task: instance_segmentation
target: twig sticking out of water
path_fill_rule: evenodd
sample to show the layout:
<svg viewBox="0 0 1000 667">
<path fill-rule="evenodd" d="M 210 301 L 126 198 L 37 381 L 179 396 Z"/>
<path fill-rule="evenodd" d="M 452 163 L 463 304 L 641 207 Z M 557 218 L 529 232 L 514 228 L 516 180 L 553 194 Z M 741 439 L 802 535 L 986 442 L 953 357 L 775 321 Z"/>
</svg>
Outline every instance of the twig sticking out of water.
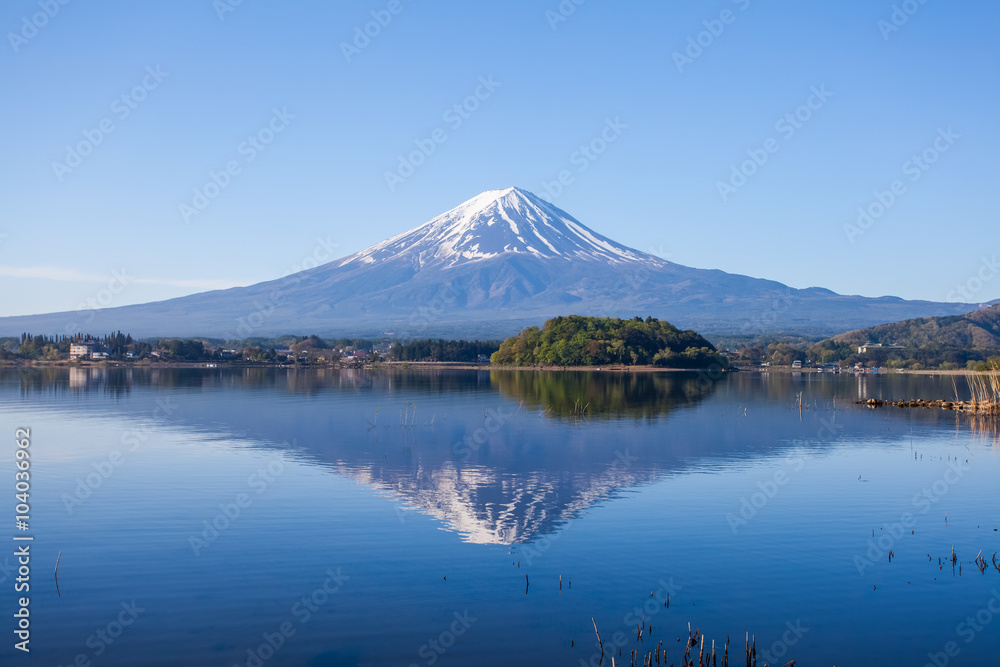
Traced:
<svg viewBox="0 0 1000 667">
<path fill-rule="evenodd" d="M 601 659 L 599 663 L 603 661 L 604 654 L 603 643 L 599 634 L 598 629 L 596 625 L 596 620 L 592 616 L 592 620 L 597 638 L 598 639 L 599 645 L 601 652 Z"/>
<path fill-rule="evenodd" d="M 59 589 L 58 578 L 58 569 L 61 558 L 62 551 L 60 550 L 57 556 L 57 560 L 55 566 L 54 572 L 55 582 L 57 590 L 57 594 L 61 599 L 61 593 Z"/>
<path fill-rule="evenodd" d="M 974 562 L 979 570 L 984 575 L 986 570 L 989 565 L 985 559 L 982 555 L 982 551 L 981 549 Z"/>
<path fill-rule="evenodd" d="M 380 408 L 377 407 L 375 410 L 374 422 L 370 420 L 366 420 L 369 426 L 368 430 L 370 431 L 377 428 L 377 419 Z"/>
</svg>

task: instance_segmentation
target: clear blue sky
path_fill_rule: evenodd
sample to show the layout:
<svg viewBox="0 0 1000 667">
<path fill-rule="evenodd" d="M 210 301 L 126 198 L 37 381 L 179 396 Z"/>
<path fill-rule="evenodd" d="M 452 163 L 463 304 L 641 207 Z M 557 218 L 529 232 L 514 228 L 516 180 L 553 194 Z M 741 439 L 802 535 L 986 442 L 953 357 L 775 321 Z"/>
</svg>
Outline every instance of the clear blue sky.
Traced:
<svg viewBox="0 0 1000 667">
<path fill-rule="evenodd" d="M 589 226 L 626 244 L 687 265 L 775 279 L 796 287 L 821 286 L 843 293 L 949 300 L 965 284 L 973 302 L 1000 298 L 1000 275 L 982 264 L 1000 252 L 997 109 L 1000 105 L 1000 4 L 909 0 L 905 24 L 890 1 L 582 2 L 568 17 L 559 15 L 560 0 L 300 2 L 245 0 L 223 13 L 231 0 L 184 0 L 155 2 L 10 0 L 0 6 L 0 83 L 4 92 L 0 171 L 0 316 L 72 309 L 103 295 L 105 305 L 123 305 L 282 276 L 311 257 L 343 256 L 406 230 L 486 189 L 519 186 L 547 197 Z M 238 170 L 203 210 L 185 220 L 180 209 L 232 160 Z M 385 180 L 419 141 L 434 143 L 434 152 L 392 189 Z M 860 235 L 844 231 L 898 179 L 896 199 Z M 718 188 L 750 152 L 768 159 L 723 199 Z M 343 51 L 374 17 L 386 22 L 362 49 Z M 556 196 L 544 186 L 565 169 L 573 180 Z M 701 32 L 702 51 L 679 67 L 677 58 Z M 590 159 L 577 151 L 592 142 L 600 150 L 602 130 L 612 141 Z M 796 127 L 778 122 L 797 111 L 807 119 Z M 921 167 L 908 161 L 926 151 L 936 162 Z M 84 143 L 79 164 L 66 149 Z M 448 111 L 478 91 L 462 113 Z M 108 283 L 122 269 L 129 284 Z M 330 255 L 317 237 L 339 244 Z"/>
</svg>

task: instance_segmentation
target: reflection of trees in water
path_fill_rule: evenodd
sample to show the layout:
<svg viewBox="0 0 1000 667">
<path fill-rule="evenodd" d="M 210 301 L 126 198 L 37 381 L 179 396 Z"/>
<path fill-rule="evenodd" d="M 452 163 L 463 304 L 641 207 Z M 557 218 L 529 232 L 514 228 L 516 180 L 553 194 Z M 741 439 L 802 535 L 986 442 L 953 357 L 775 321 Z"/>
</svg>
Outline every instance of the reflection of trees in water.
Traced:
<svg viewBox="0 0 1000 667">
<path fill-rule="evenodd" d="M 433 394 L 449 392 L 462 392 L 491 390 L 488 375 L 483 371 L 455 369 L 426 369 L 412 370 L 396 368 L 363 369 L 256 368 L 217 369 L 213 375 L 234 386 L 275 389 L 296 394 L 314 395 L 326 392 L 373 392 L 380 393 L 417 392 Z M 202 369 L 168 369 L 185 373 Z"/>
<path fill-rule="evenodd" d="M 838 374 L 806 372 L 742 372 L 732 374 L 728 383 L 736 390 L 747 395 L 755 395 L 783 403 L 795 398 L 796 393 L 802 391 L 807 400 L 865 400 L 869 398 L 879 398 L 885 400 L 907 400 L 919 398 L 930 400 L 951 399 L 965 400 L 971 397 L 966 379 L 960 376 L 895 373 L 885 374 L 860 374 L 842 373 Z"/>
<path fill-rule="evenodd" d="M 647 418 L 667 413 L 679 407 L 696 403 L 707 397 L 714 390 L 715 384 L 705 373 L 660 372 L 619 373 L 613 372 L 579 371 L 545 372 L 517 370 L 493 370 L 490 375 L 492 382 L 502 393 L 531 407 L 539 407 L 559 416 L 612 416 Z"/>
<path fill-rule="evenodd" d="M 493 391 L 486 371 L 453 369 L 354 369 L 238 367 L 204 368 L 160 367 L 91 367 L 10 367 L 0 369 L 0 378 L 5 382 L 19 381 L 23 393 L 75 391 L 90 392 L 106 392 L 116 396 L 128 394 L 133 387 L 150 387 L 160 389 L 209 389 L 274 390 L 302 395 L 314 395 L 326 392 L 421 392 L 433 394 L 452 392 Z"/>
<path fill-rule="evenodd" d="M 266 390 L 299 395 L 371 392 L 387 396 L 400 393 L 438 394 L 491 392 L 499 389 L 504 395 L 560 416 L 578 416 L 586 405 L 586 416 L 617 415 L 640 418 L 659 415 L 706 398 L 716 388 L 709 373 L 655 372 L 543 371 L 431 368 L 334 369 L 316 368 L 216 367 L 218 368 L 64 366 L 56 367 L 0 367 L 0 379 L 9 386 L 15 382 L 23 393 L 99 392 L 118 397 L 128 395 L 133 388 Z M 738 393 L 787 404 L 801 390 L 807 403 L 834 399 L 851 400 L 969 399 L 971 394 L 965 377 L 905 374 L 871 375 L 743 372 L 726 374 L 727 386 Z"/>
<path fill-rule="evenodd" d="M 15 368 L 0 369 L 0 378 L 5 383 L 9 383 L 16 376 L 22 395 L 51 393 L 76 392 L 103 392 L 115 397 L 121 397 L 129 394 L 133 385 L 131 369 L 123 368 L 83 367 L 21 367 Z"/>
<path fill-rule="evenodd" d="M 23 392 L 94 391 L 126 396 L 135 387 L 190 389 L 269 389 L 296 394 L 312 395 L 327 392 L 375 392 L 385 394 L 400 392 L 445 393 L 488 392 L 498 388 L 506 395 L 531 405 L 546 407 L 558 415 L 572 415 L 588 403 L 587 415 L 622 414 L 641 416 L 656 414 L 705 398 L 715 389 L 709 372 L 666 372 L 527 371 L 507 370 L 433 368 L 402 368 L 358 369 L 237 367 L 197 368 L 163 367 L 42 366 L 0 368 L 0 378 L 5 384 L 18 383 Z M 732 390 L 780 402 L 791 400 L 801 390 L 808 400 L 879 398 L 885 400 L 927 399 L 968 400 L 971 396 L 966 378 L 960 376 L 903 374 L 867 375 L 769 372 L 725 373 Z"/>
</svg>

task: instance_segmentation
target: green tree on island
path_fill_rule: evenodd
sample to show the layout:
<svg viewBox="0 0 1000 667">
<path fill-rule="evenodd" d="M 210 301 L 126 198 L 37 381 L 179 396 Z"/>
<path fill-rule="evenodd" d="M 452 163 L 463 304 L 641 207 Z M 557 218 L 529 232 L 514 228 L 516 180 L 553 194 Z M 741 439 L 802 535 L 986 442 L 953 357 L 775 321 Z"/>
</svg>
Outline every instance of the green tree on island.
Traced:
<svg viewBox="0 0 1000 667">
<path fill-rule="evenodd" d="M 669 323 L 648 316 L 644 321 L 638 317 L 628 320 L 603 317 L 587 317 L 573 315 L 547 320 L 541 330 L 536 326 L 524 329 L 516 336 L 506 339 L 492 356 L 491 363 L 498 365 L 532 366 L 541 365 L 572 366 L 602 365 L 619 363 L 629 365 L 651 365 L 668 368 L 702 368 L 715 365 L 728 366 L 727 362 L 707 340 L 693 330 L 681 331 Z"/>
</svg>

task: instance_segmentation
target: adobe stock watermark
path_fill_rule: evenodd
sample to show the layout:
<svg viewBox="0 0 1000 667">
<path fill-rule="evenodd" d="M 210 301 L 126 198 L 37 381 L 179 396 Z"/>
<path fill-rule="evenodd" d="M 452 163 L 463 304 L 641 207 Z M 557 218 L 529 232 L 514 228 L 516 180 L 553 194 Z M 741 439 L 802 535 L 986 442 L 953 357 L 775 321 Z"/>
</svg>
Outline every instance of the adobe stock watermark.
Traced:
<svg viewBox="0 0 1000 667">
<path fill-rule="evenodd" d="M 466 462 L 472 458 L 473 454 L 489 441 L 490 435 L 498 432 L 513 419 L 516 412 L 512 411 L 505 413 L 501 410 L 493 409 L 488 409 L 482 426 L 476 428 L 462 439 L 454 443 L 452 449 L 454 455 L 459 459 Z M 409 512 L 417 511 L 415 507 L 404 504 L 395 506 L 395 513 L 401 524 L 405 524 Z M 433 480 L 428 476 L 424 475 L 425 479 Z"/>
<path fill-rule="evenodd" d="M 578 8 L 584 4 L 588 0 L 562 0 L 554 10 L 550 9 L 545 11 L 544 16 L 548 23 L 552 31 L 556 31 L 561 23 L 565 22 L 575 13 Z"/>
<path fill-rule="evenodd" d="M 884 41 L 888 41 L 891 34 L 900 30 L 902 26 L 906 24 L 912 16 L 916 14 L 920 9 L 929 0 L 904 0 L 901 3 L 892 5 L 892 10 L 887 20 L 885 19 L 879 19 L 876 24 Z"/>
<path fill-rule="evenodd" d="M 552 181 L 542 180 L 542 188 L 550 201 L 558 198 L 563 192 L 565 187 L 575 182 L 576 175 L 582 174 L 607 151 L 611 144 L 615 143 L 629 126 L 621 121 L 617 115 L 614 119 L 608 117 L 604 119 L 604 125 L 598 133 L 588 142 L 579 146 L 570 156 L 569 161 L 576 170 L 566 169 L 560 170 Z"/>
<path fill-rule="evenodd" d="M 521 558 L 525 561 L 526 565 L 530 567 L 536 559 L 540 558 L 549 551 L 560 538 L 562 536 L 574 526 L 574 519 L 569 519 L 560 525 L 558 531 L 551 534 L 546 534 L 535 540 L 525 543 L 520 552 Z"/>
<path fill-rule="evenodd" d="M 441 118 L 448 127 L 438 127 L 431 131 L 428 136 L 414 140 L 415 149 L 404 155 L 398 155 L 398 163 L 394 171 L 384 171 L 384 178 L 390 191 L 393 192 L 410 177 L 436 152 L 439 146 L 447 142 L 449 138 L 449 131 L 455 132 L 479 109 L 482 103 L 489 99 L 503 83 L 495 81 L 492 74 L 478 77 L 478 84 L 470 94 L 444 111 Z"/>
<path fill-rule="evenodd" d="M 203 520 L 203 529 L 200 533 L 189 535 L 188 542 L 195 556 L 200 556 L 201 552 L 206 549 L 218 539 L 253 503 L 254 498 L 264 493 L 284 471 L 285 465 L 280 456 L 274 456 L 254 472 L 248 476 L 246 484 L 254 493 L 241 492 L 236 495 L 231 502 L 219 504 L 219 513 L 210 520 Z"/>
<path fill-rule="evenodd" d="M 957 284 L 953 290 L 946 297 L 948 302 L 972 302 L 976 294 L 982 290 L 985 284 L 994 279 L 1000 271 L 1000 264 L 997 260 L 997 255 L 993 253 L 992 257 L 983 256 L 978 270 L 966 280 L 965 284 Z"/>
<path fill-rule="evenodd" d="M 76 486 L 72 494 L 64 492 L 60 497 L 68 514 L 72 515 L 76 507 L 81 506 L 126 462 L 126 456 L 120 449 L 115 449 L 100 461 L 90 464 L 94 471 L 76 479 Z M 120 437 L 120 445 L 130 453 L 136 452 L 157 429 L 150 427 L 146 422 L 142 423 L 124 432 Z M 155 420 L 170 416 L 178 409 L 176 405 L 171 403 L 169 396 L 162 398 L 157 398 L 152 417 Z"/>
<path fill-rule="evenodd" d="M 408 318 L 408 325 L 414 329 L 407 334 L 415 335 L 423 332 L 433 323 L 439 320 L 446 311 L 456 305 L 465 288 L 457 285 L 449 278 L 439 288 L 433 297 L 425 304 L 418 307 Z"/>
<path fill-rule="evenodd" d="M 647 248 L 645 252 L 667 261 L 673 256 L 672 252 L 667 250 L 665 246 L 662 243 L 654 246 L 651 243 Z"/>
<path fill-rule="evenodd" d="M 994 588 L 990 591 L 991 596 L 983 607 L 973 615 L 968 616 L 956 625 L 955 632 L 965 645 L 970 645 L 983 632 L 989 627 L 997 615 L 1000 615 L 1000 591 Z M 953 659 L 960 655 L 962 648 L 958 641 L 948 641 L 941 651 L 927 653 L 928 660 L 923 667 L 945 667 L 951 663 Z"/>
<path fill-rule="evenodd" d="M 854 223 L 844 223 L 843 228 L 848 241 L 852 244 L 886 214 L 902 196 L 909 191 L 903 179 L 894 179 L 885 190 L 876 190 L 873 194 L 873 199 L 866 205 L 857 207 L 858 215 Z M 938 127 L 937 134 L 932 143 L 920 152 L 913 155 L 901 165 L 901 173 L 912 183 L 916 182 L 939 160 L 942 155 L 950 150 L 961 136 L 953 131 L 950 126 L 946 129 Z"/>
<path fill-rule="evenodd" d="M 749 495 L 749 500 L 745 496 L 740 498 L 740 507 L 737 514 L 731 512 L 726 514 L 725 518 L 733 534 L 737 534 L 740 527 L 746 526 L 791 479 L 790 475 L 801 471 L 805 464 L 805 459 L 802 455 L 792 460 L 787 470 L 781 469 L 774 472 L 770 479 L 757 482 L 758 490 Z M 830 427 L 842 428 L 842 426 L 830 423 Z"/>
<path fill-rule="evenodd" d="M 686 45 L 682 50 L 673 52 L 672 57 L 678 72 L 683 74 L 685 68 L 691 65 L 705 53 L 726 30 L 726 26 L 732 25 L 739 15 L 729 8 L 722 10 L 717 18 L 709 19 L 701 22 L 705 29 L 687 37 Z M 745 11 L 751 5 L 751 0 L 731 0 L 740 12 Z"/>
<path fill-rule="evenodd" d="M 341 567 L 337 567 L 335 571 L 331 568 L 326 569 L 326 579 L 310 593 L 292 604 L 289 610 L 290 620 L 286 620 L 278 624 L 273 631 L 263 632 L 260 645 L 246 649 L 246 658 L 240 663 L 235 664 L 234 667 L 261 667 L 281 650 L 289 639 L 295 636 L 299 627 L 307 624 L 328 602 L 332 596 L 339 592 L 351 577 L 341 572 Z"/>
<path fill-rule="evenodd" d="M 201 186 L 194 188 L 190 202 L 181 202 L 178 208 L 180 216 L 185 223 L 191 223 L 191 218 L 199 215 L 230 186 L 234 178 L 242 173 L 244 166 L 251 163 L 282 133 L 288 128 L 295 115 L 288 112 L 287 107 L 280 109 L 275 107 L 269 120 L 257 131 L 249 135 L 237 145 L 235 150 L 237 157 L 228 160 L 220 170 L 209 170 L 207 181 Z"/>
<path fill-rule="evenodd" d="M 399 15 L 405 9 L 401 0 L 390 0 L 383 9 L 373 10 L 370 13 L 372 20 L 367 22 L 362 26 L 355 26 L 352 42 L 341 41 L 339 47 L 348 65 L 369 46 L 392 22 L 395 16 Z"/>
<path fill-rule="evenodd" d="M 652 274 L 647 268 L 642 266 L 629 274 L 622 282 L 615 285 L 615 290 L 595 304 L 593 313 L 610 317 L 619 317 L 623 319 L 629 319 L 635 315 L 635 310 L 628 305 L 628 300 L 643 292 L 643 288 L 647 285 Z"/>
<path fill-rule="evenodd" d="M 684 386 L 685 395 L 689 400 L 693 397 L 706 394 L 714 385 L 718 381 L 725 376 L 726 370 L 724 366 L 718 362 L 714 362 L 707 368 L 699 368 L 696 383 L 686 383 Z"/>
<path fill-rule="evenodd" d="M 735 536 L 738 532 L 738 528 L 745 526 L 766 506 L 791 479 L 791 475 L 800 472 L 806 463 L 806 459 L 803 455 L 799 455 L 789 461 L 787 471 L 783 469 L 776 470 L 768 481 L 757 482 L 758 490 L 750 495 L 749 499 L 741 496 L 739 514 L 727 513 L 726 520 Z M 844 426 L 836 422 L 835 415 L 833 419 L 828 419 L 824 417 L 819 419 L 820 426 L 816 433 L 817 442 L 827 442 L 835 439 Z"/>
<path fill-rule="evenodd" d="M 787 291 L 776 296 L 767 308 L 757 313 L 741 325 L 741 334 L 746 335 L 757 335 L 774 331 L 783 314 L 790 311 L 795 300 L 794 292 L 789 288 Z"/>
<path fill-rule="evenodd" d="M 782 146 L 781 141 L 788 141 L 819 111 L 834 94 L 826 89 L 825 84 L 810 87 L 810 93 L 804 102 L 792 111 L 785 114 L 774 123 L 774 130 L 781 135 L 781 139 L 770 137 L 763 141 L 760 147 L 749 148 L 746 152 L 748 158 L 740 163 L 731 165 L 731 172 L 727 181 L 717 180 L 716 187 L 721 199 L 725 202 L 740 189 L 769 161 L 770 157 L 778 152 Z"/>
<path fill-rule="evenodd" d="M 671 577 L 667 581 L 661 579 L 657 582 L 659 587 L 649 597 L 645 598 L 641 605 L 637 605 L 623 616 L 622 623 L 625 629 L 614 632 L 608 639 L 603 641 L 603 646 L 595 639 L 595 651 L 588 660 L 580 659 L 580 667 L 600 667 L 604 662 L 604 654 L 614 655 L 632 641 L 635 629 L 643 621 L 649 626 L 651 619 L 666 609 L 670 596 L 674 596 L 685 587 L 681 584 L 673 582 L 675 578 Z"/>
<path fill-rule="evenodd" d="M 17 32 L 9 31 L 7 37 L 13 51 L 17 55 L 21 48 L 37 35 L 60 11 L 62 7 L 68 4 L 72 0 L 40 0 L 37 4 L 41 10 L 30 15 L 26 15 L 21 18 L 21 26 Z"/>
<path fill-rule="evenodd" d="M 11 563 L 9 555 L 5 557 L 3 562 L 0 566 L 0 584 L 5 583 L 11 576 L 17 572 L 17 568 L 16 565 Z"/>
<path fill-rule="evenodd" d="M 551 535 L 545 535 L 536 541 L 525 544 L 521 551 L 521 556 L 525 563 L 530 567 L 536 559 L 541 557 L 550 550 L 556 541 L 574 526 L 573 519 L 569 519 L 561 527 L 559 531 Z M 615 450 L 615 459 L 607 470 L 601 476 L 606 477 L 613 486 L 618 480 L 619 474 L 624 470 L 633 469 L 639 458 L 630 454 L 627 448 L 623 451 Z"/>
<path fill-rule="evenodd" d="M 801 639 L 811 629 L 807 627 L 803 627 L 801 619 L 797 619 L 794 623 L 790 621 L 786 621 L 785 625 L 787 629 L 783 633 L 780 638 L 767 647 L 763 648 L 759 651 L 759 655 L 764 665 L 780 665 L 783 658 L 787 655 L 790 648 L 795 646 Z"/>
<path fill-rule="evenodd" d="M 132 626 L 145 609 L 137 605 L 136 600 L 129 602 L 120 603 L 121 610 L 116 617 L 104 626 L 97 629 L 85 639 L 85 646 L 91 651 L 78 653 L 68 664 L 83 667 L 90 666 L 92 658 L 98 658 L 105 654 L 118 638 L 124 634 L 125 630 Z"/>
<path fill-rule="evenodd" d="M 234 12 L 245 0 L 213 0 L 212 5 L 220 22 L 225 20 L 226 14 Z"/>
<path fill-rule="evenodd" d="M 151 92 L 157 89 L 169 74 L 158 65 L 145 67 L 145 74 L 140 82 L 114 100 L 110 106 L 111 115 L 106 116 L 96 123 L 95 127 L 82 130 L 83 138 L 74 144 L 66 144 L 63 161 L 53 160 L 51 166 L 57 179 L 61 183 L 65 177 L 81 166 L 84 162 L 106 138 L 118 128 L 114 121 L 123 122 L 146 100 Z"/>
<path fill-rule="evenodd" d="M 423 664 L 429 666 L 434 665 L 469 629 L 478 619 L 472 616 L 467 608 L 461 613 L 455 611 L 450 625 L 436 637 L 429 640 L 418 648 L 417 655 L 424 660 Z M 418 663 L 411 663 L 408 667 L 420 667 Z"/>
<path fill-rule="evenodd" d="M 286 290 L 302 281 L 303 277 L 301 272 L 317 267 L 330 261 L 336 257 L 334 253 L 339 244 L 331 241 L 329 235 L 325 238 L 317 237 L 313 251 L 299 262 L 294 263 L 288 272 L 263 300 L 257 299 L 251 304 L 256 309 L 244 316 L 237 318 L 235 332 L 227 335 L 229 339 L 237 339 L 248 338 L 264 325 L 284 299 Z"/>
<path fill-rule="evenodd" d="M 68 335 L 80 333 L 82 328 L 92 322 L 96 316 L 94 311 L 103 308 L 108 308 L 114 303 L 116 296 L 121 294 L 135 279 L 127 274 L 124 268 L 119 271 L 113 271 L 105 287 L 100 289 L 92 296 L 86 298 L 79 303 L 75 312 L 85 321 L 75 320 L 67 322 L 63 328 L 63 334 Z"/>
<path fill-rule="evenodd" d="M 862 555 L 854 555 L 853 562 L 860 576 L 865 570 L 880 562 L 885 562 L 889 551 L 893 550 L 899 540 L 916 526 L 919 516 L 925 515 L 949 493 L 950 489 L 962 479 L 967 471 L 971 469 L 971 464 L 960 462 L 957 458 L 950 462 L 941 477 L 930 485 L 924 487 L 912 497 L 911 504 L 917 513 L 907 511 L 902 513 L 897 521 L 881 526 L 878 537 L 871 537 L 867 539 L 868 550 Z"/>
<path fill-rule="evenodd" d="M 463 461 L 469 461 L 482 445 L 488 442 L 490 435 L 498 432 L 512 419 L 513 413 L 504 414 L 501 410 L 490 409 L 482 426 L 477 428 L 462 440 L 453 444 L 453 453 Z"/>
</svg>

